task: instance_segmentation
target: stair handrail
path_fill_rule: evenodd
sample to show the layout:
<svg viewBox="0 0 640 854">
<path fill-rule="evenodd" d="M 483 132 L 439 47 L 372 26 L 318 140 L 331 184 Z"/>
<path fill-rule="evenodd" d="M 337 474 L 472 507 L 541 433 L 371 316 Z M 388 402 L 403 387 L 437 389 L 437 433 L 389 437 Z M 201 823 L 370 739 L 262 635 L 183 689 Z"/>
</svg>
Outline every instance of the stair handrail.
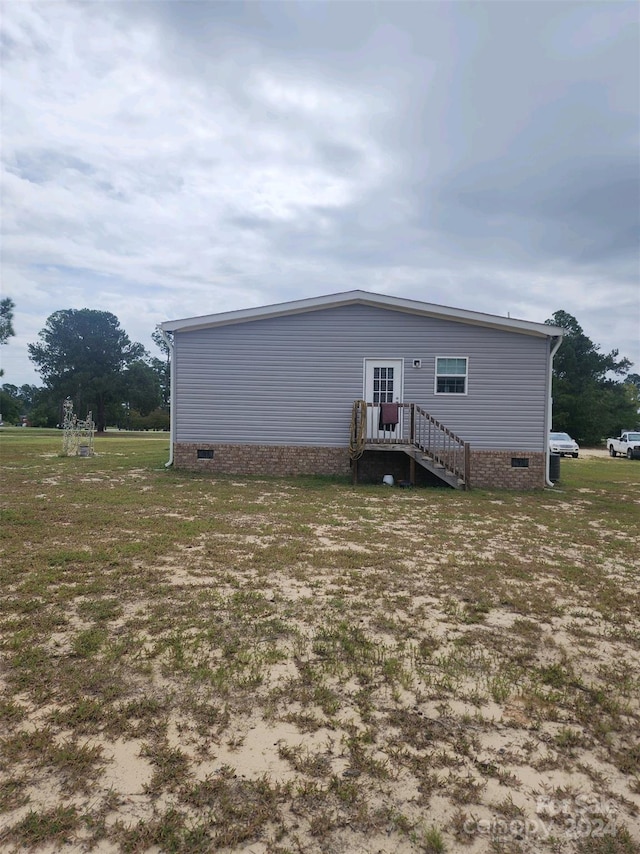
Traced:
<svg viewBox="0 0 640 854">
<path fill-rule="evenodd" d="M 425 452 L 436 462 L 442 465 L 461 479 L 468 487 L 469 479 L 469 444 L 425 410 L 415 403 L 414 410 L 412 444 L 420 450 Z M 431 428 L 427 432 L 427 440 L 423 441 L 423 427 L 425 423 L 435 430 L 434 439 L 431 438 Z"/>
</svg>

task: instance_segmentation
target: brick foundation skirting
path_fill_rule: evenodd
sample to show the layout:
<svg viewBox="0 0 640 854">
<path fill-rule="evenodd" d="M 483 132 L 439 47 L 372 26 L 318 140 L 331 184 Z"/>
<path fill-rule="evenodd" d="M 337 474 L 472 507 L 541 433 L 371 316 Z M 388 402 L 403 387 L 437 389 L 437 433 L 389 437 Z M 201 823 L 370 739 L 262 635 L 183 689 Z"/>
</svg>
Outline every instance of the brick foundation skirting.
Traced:
<svg viewBox="0 0 640 854">
<path fill-rule="evenodd" d="M 308 446 L 245 445 L 197 443 L 176 443 L 174 450 L 174 463 L 176 468 L 213 473 L 284 476 L 315 475 L 349 476 L 351 472 L 348 449 Z M 471 456 L 471 488 L 542 489 L 545 484 L 545 455 L 541 452 L 507 451 L 472 451 Z M 408 478 L 409 457 L 402 453 L 390 452 L 366 452 L 359 462 L 359 481 L 380 483 L 384 474 L 393 474 L 396 480 Z M 437 482 L 423 469 L 416 464 L 416 481 L 419 486 Z"/>
<path fill-rule="evenodd" d="M 174 450 L 174 463 L 177 468 L 215 473 L 286 476 L 311 475 L 338 475 L 347 476 L 351 473 L 348 448 L 335 448 L 307 446 L 246 445 L 194 443 L 176 443 Z M 199 453 L 213 452 L 212 458 L 197 458 Z"/>
<path fill-rule="evenodd" d="M 527 490 L 545 488 L 545 454 L 541 452 L 519 451 L 475 451 L 471 450 L 471 486 L 478 488 L 501 488 Z M 512 465 L 512 461 L 526 461 L 527 465 L 519 464 Z"/>
</svg>

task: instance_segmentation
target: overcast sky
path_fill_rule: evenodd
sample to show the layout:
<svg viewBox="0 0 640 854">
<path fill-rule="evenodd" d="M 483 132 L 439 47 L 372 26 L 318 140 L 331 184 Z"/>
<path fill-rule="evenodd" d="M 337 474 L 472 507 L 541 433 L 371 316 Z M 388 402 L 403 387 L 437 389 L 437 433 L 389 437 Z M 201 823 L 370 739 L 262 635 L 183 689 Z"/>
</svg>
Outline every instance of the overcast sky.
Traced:
<svg viewBox="0 0 640 854">
<path fill-rule="evenodd" d="M 26 351 L 56 309 L 87 308 L 112 311 L 128 334 L 159 356 L 149 337 L 159 321 L 358 289 L 538 321 L 560 308 L 573 314 L 604 353 L 616 347 L 640 369 L 639 6 L 636 2 L 510 2 L 267 2 L 3 3 L 2 8 L 2 294 L 15 300 L 15 336 L 0 351 L 8 384 L 41 383 Z"/>
</svg>

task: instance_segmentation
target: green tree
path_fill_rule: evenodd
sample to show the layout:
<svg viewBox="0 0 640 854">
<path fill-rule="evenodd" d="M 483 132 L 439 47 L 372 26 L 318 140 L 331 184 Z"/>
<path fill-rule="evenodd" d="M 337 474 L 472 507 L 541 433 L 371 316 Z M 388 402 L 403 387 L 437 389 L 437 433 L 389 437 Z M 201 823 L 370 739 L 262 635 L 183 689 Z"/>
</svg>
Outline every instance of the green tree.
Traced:
<svg viewBox="0 0 640 854">
<path fill-rule="evenodd" d="M 640 428 L 640 375 L 635 373 L 627 376 L 624 382 L 624 390 L 630 406 L 635 413 L 635 418 L 630 419 L 621 429 L 636 429 Z"/>
<path fill-rule="evenodd" d="M 625 378 L 625 383 L 635 386 L 640 393 L 640 374 L 635 373 L 631 373 Z"/>
<path fill-rule="evenodd" d="M 19 424 L 22 409 L 22 404 L 19 398 L 17 387 L 9 384 L 3 384 L 0 390 L 0 412 L 1 420 L 7 424 Z"/>
<path fill-rule="evenodd" d="M 125 371 L 130 365 L 144 357 L 146 349 L 140 344 L 131 342 L 115 315 L 108 312 L 85 309 L 69 309 L 55 312 L 49 317 L 43 330 L 39 333 L 40 343 L 28 345 L 29 355 L 42 377 L 48 391 L 62 400 L 68 396 L 74 400 L 74 409 L 83 418 L 88 411 L 92 411 L 98 432 L 105 431 L 107 409 L 112 404 L 124 401 L 126 397 Z"/>
<path fill-rule="evenodd" d="M 15 304 L 11 298 L 6 297 L 0 300 L 0 345 L 7 343 L 8 338 L 15 335 L 13 327 L 13 311 L 15 307 Z"/>
<path fill-rule="evenodd" d="M 161 397 L 159 378 L 153 367 L 140 360 L 130 364 L 124 375 L 124 381 L 127 399 L 126 401 L 129 407 L 138 411 L 141 415 L 146 416 L 160 405 Z"/>
<path fill-rule="evenodd" d="M 36 407 L 44 402 L 44 390 L 33 385 L 25 384 L 19 388 L 12 384 L 4 383 L 0 390 L 0 411 L 5 422 L 16 424 L 21 423 L 22 417 L 26 417 L 29 423 L 33 423 L 33 414 Z"/>
<path fill-rule="evenodd" d="M 18 391 L 18 396 L 22 403 L 26 415 L 30 412 L 32 408 L 40 402 L 43 394 L 43 389 L 34 385 L 28 384 L 23 384 Z"/>
<path fill-rule="evenodd" d="M 170 426 L 170 417 L 168 412 L 164 409 L 158 408 L 144 416 L 133 409 L 129 414 L 127 428 L 131 430 L 153 430 L 168 431 Z"/>
<path fill-rule="evenodd" d="M 159 380 L 162 397 L 162 404 L 164 408 L 168 410 L 170 406 L 170 361 L 171 357 L 170 348 L 159 330 L 157 328 L 152 334 L 152 339 L 163 355 L 163 358 L 152 357 L 150 363 L 157 375 Z"/>
<path fill-rule="evenodd" d="M 18 396 L 22 404 L 22 414 L 27 418 L 29 425 L 41 427 L 54 427 L 62 421 L 61 401 L 48 389 L 24 383 L 19 389 Z"/>
<path fill-rule="evenodd" d="M 627 374 L 632 363 L 626 358 L 620 358 L 618 349 L 606 354 L 600 353 L 599 348 L 586 335 L 575 317 L 565 311 L 556 311 L 547 323 L 563 328 L 566 332 L 562 343 L 554 358 L 553 381 L 553 429 L 570 433 L 579 443 L 598 444 L 609 435 L 617 432 L 627 423 L 635 424 L 636 417 L 626 383 L 613 377 Z"/>
<path fill-rule="evenodd" d="M 0 300 L 0 345 L 6 344 L 10 337 L 16 335 L 13 326 L 13 311 L 16 305 L 11 298 L 6 297 Z M 4 376 L 4 371 L 0 368 L 0 376 Z"/>
</svg>

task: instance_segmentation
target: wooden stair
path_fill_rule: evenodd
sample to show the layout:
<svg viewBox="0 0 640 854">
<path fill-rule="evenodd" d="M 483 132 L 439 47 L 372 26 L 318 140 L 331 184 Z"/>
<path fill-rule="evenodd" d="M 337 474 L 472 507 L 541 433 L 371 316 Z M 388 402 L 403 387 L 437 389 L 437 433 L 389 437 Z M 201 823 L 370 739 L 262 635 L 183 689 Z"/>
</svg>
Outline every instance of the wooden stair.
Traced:
<svg viewBox="0 0 640 854">
<path fill-rule="evenodd" d="M 411 458 L 412 482 L 414 478 L 414 462 L 452 488 L 465 490 L 470 488 L 470 445 L 415 403 L 399 403 L 402 413 L 396 435 L 389 435 L 389 431 L 382 427 L 371 435 L 367 435 L 367 408 L 372 405 L 362 400 L 354 401 L 352 416 L 350 453 L 354 469 L 354 482 L 357 482 L 357 462 L 364 451 L 393 451 L 406 453 Z"/>
<path fill-rule="evenodd" d="M 447 469 L 444 464 L 435 460 L 427 454 L 413 446 L 404 446 L 403 449 L 405 453 L 413 459 L 421 466 L 449 486 L 455 489 L 463 490 L 467 488 L 466 481 L 454 472 Z"/>
</svg>

